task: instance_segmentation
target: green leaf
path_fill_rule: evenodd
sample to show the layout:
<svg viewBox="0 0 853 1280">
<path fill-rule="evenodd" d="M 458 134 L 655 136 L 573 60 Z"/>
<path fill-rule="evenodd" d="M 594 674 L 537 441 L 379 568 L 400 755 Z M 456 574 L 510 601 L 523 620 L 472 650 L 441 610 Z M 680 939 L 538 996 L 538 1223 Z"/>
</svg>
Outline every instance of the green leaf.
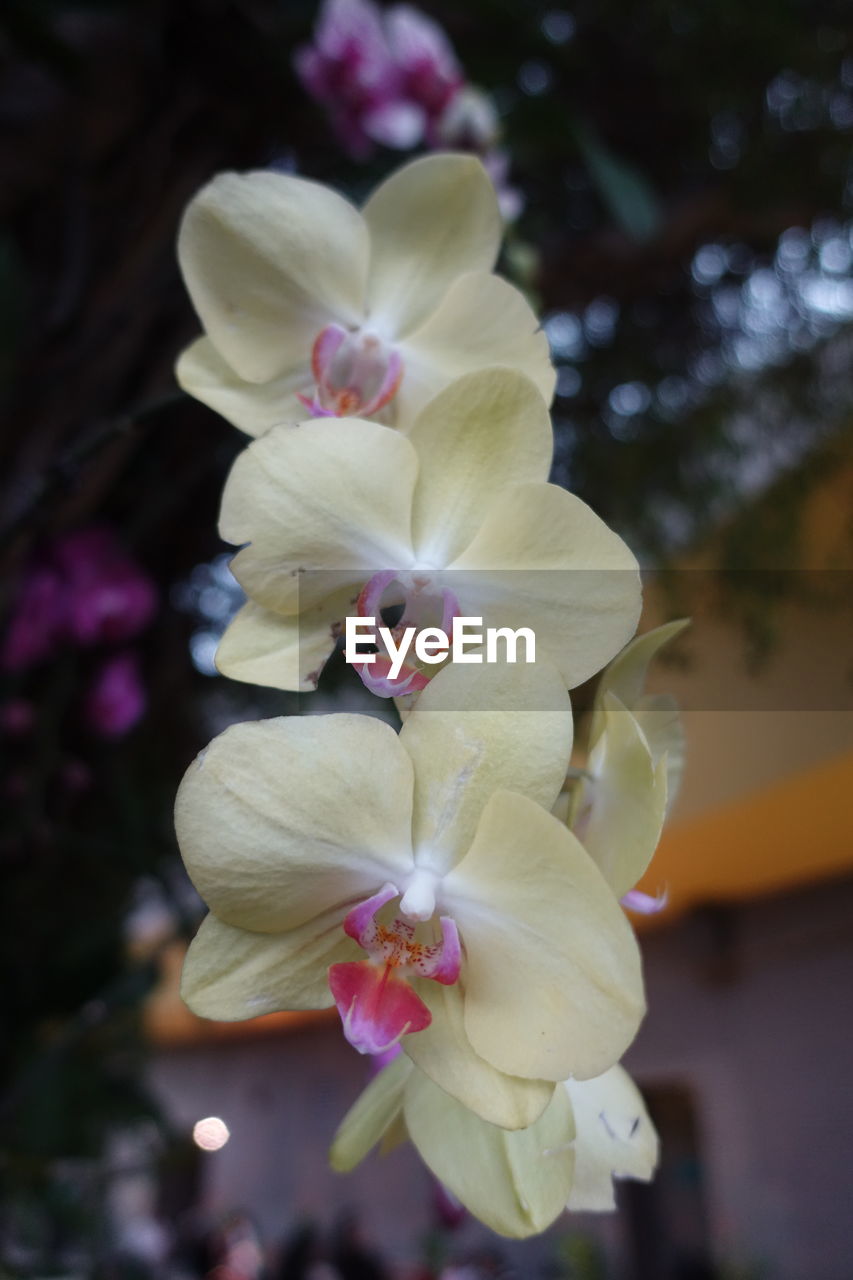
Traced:
<svg viewBox="0 0 853 1280">
<path fill-rule="evenodd" d="M 611 215 L 626 234 L 639 243 L 647 242 L 656 235 L 661 226 L 662 216 L 660 203 L 651 185 L 642 173 L 615 155 L 588 126 L 575 124 L 575 132 L 578 144 L 592 179 Z"/>
</svg>

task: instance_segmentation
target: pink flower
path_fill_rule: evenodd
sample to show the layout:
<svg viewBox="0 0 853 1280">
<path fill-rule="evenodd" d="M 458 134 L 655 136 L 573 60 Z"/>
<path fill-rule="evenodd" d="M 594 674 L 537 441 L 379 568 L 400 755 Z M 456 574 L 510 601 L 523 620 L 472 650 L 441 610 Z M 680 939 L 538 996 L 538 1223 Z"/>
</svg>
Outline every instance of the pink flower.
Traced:
<svg viewBox="0 0 853 1280">
<path fill-rule="evenodd" d="M 393 136 L 393 113 L 388 117 L 387 109 L 397 104 L 402 96 L 400 75 L 392 58 L 378 9 L 368 0 L 325 0 L 314 33 L 314 44 L 297 49 L 293 65 L 309 95 L 329 109 L 333 125 L 353 158 L 361 158 L 370 152 L 374 140 L 388 141 L 387 136 L 373 137 L 370 122 L 382 133 Z M 422 125 L 412 117 L 407 121 L 405 111 L 396 123 L 397 132 L 405 140 L 387 143 L 410 148 L 419 140 Z"/>
<path fill-rule="evenodd" d="M 3 645 L 2 664 L 7 671 L 21 671 L 42 661 L 51 656 L 64 635 L 66 616 L 66 600 L 64 584 L 56 571 L 44 564 L 32 569 L 25 577 Z"/>
<path fill-rule="evenodd" d="M 386 21 L 388 40 L 392 56 L 402 78 L 402 89 L 405 97 L 422 107 L 430 124 L 434 123 L 444 111 L 451 99 L 464 83 L 464 77 L 452 46 L 441 27 L 415 8 L 404 4 L 389 9 Z"/>
<path fill-rule="evenodd" d="M 0 662 L 7 671 L 22 671 L 52 657 L 60 645 L 70 642 L 85 646 L 103 643 L 123 643 L 138 634 L 151 620 L 157 608 L 156 592 L 150 579 L 121 547 L 111 529 L 95 527 L 65 534 L 38 556 L 25 572 L 0 655 Z"/>
<path fill-rule="evenodd" d="M 87 723 L 99 735 L 106 738 L 119 738 L 133 728 L 145 711 L 147 699 L 141 676 L 138 656 L 131 651 L 124 651 L 108 659 L 102 666 L 88 692 L 84 710 Z"/>
<path fill-rule="evenodd" d="M 384 16 L 370 0 L 325 0 L 314 32 L 314 43 L 297 50 L 294 61 L 296 72 L 309 94 L 329 110 L 333 126 L 353 159 L 363 159 L 377 142 L 396 149 L 410 150 L 435 132 L 435 125 L 464 79 L 450 43 L 440 27 L 415 9 L 405 5 L 395 6 Z"/>
<path fill-rule="evenodd" d="M 67 625 L 70 638 L 84 646 L 105 642 L 124 642 L 139 633 L 152 619 L 157 606 L 156 593 L 150 580 L 120 546 L 109 528 L 90 528 L 67 535 L 57 543 L 54 554 L 66 584 L 67 602 Z"/>
</svg>

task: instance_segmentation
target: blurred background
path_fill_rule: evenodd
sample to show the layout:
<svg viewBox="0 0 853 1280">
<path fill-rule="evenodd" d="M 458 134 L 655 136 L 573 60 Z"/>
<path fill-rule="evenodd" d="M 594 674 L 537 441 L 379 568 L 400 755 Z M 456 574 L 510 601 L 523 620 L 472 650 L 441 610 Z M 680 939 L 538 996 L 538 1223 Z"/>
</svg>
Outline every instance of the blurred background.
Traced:
<svg viewBox="0 0 853 1280">
<path fill-rule="evenodd" d="M 418 55 L 363 79 L 389 11 L 373 8 L 342 35 L 312 0 L 5 0 L 0 23 L 0 323 L 2 547 L 0 929 L 0 1277 L 294 1277 L 564 1277 L 568 1280 L 847 1280 L 852 1275 L 853 909 L 853 12 L 840 0 L 693 0 L 425 3 Z M 227 1027 L 195 1020 L 176 996 L 181 957 L 203 911 L 177 859 L 170 809 L 181 773 L 211 735 L 236 719 L 334 709 L 358 696 L 332 662 L 318 692 L 300 700 L 218 678 L 211 654 L 240 597 L 215 530 L 220 487 L 243 437 L 175 387 L 171 366 L 197 329 L 175 262 L 175 228 L 187 199 L 217 170 L 269 166 L 333 184 L 357 202 L 400 161 L 436 145 L 476 150 L 494 175 L 508 227 L 501 269 L 540 309 L 558 367 L 555 479 L 579 494 L 628 540 L 649 572 L 645 626 L 690 612 L 695 624 L 655 673 L 654 688 L 677 693 L 689 735 L 686 782 L 645 887 L 669 892 L 667 908 L 642 928 L 650 1013 L 627 1062 L 643 1088 L 664 1142 L 661 1169 L 652 1186 L 623 1184 L 617 1216 L 565 1215 L 542 1240 L 511 1245 L 464 1218 L 406 1147 L 344 1179 L 326 1169 L 327 1142 L 368 1071 L 327 1015 L 280 1015 Z M 581 721 L 591 690 L 574 697 Z"/>
</svg>

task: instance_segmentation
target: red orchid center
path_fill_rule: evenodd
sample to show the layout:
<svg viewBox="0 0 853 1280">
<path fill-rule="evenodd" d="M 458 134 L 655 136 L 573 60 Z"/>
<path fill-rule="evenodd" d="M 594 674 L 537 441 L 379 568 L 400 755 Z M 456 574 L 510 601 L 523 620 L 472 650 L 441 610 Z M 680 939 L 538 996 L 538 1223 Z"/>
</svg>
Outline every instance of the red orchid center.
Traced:
<svg viewBox="0 0 853 1280">
<path fill-rule="evenodd" d="M 332 965 L 329 970 L 329 985 L 341 1017 L 345 1036 L 359 1052 L 373 1054 L 387 1051 L 406 1034 L 425 1029 L 431 1022 L 430 1011 L 403 976 L 428 978 L 450 986 L 458 980 L 461 966 L 461 946 L 455 923 L 449 916 L 440 918 L 441 936 L 439 942 L 424 942 L 416 936 L 416 925 L 400 916 L 387 925 L 375 919 L 379 910 L 399 894 L 397 887 L 389 882 L 374 895 L 351 910 L 344 920 L 344 931 L 368 953 L 369 959 Z"/>
<path fill-rule="evenodd" d="M 316 386 L 313 395 L 300 394 L 297 398 L 310 410 L 313 416 L 369 416 L 376 413 L 391 401 L 398 390 L 403 373 L 403 362 L 398 351 L 375 334 L 361 329 L 352 332 L 337 324 L 330 324 L 319 333 L 313 345 L 311 363 Z"/>
</svg>

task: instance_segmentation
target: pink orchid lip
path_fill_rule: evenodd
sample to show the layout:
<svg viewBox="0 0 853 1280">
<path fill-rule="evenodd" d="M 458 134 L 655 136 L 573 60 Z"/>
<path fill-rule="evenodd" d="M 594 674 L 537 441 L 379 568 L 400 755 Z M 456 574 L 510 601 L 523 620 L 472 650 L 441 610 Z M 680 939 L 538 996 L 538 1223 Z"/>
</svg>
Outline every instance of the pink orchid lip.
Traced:
<svg viewBox="0 0 853 1280">
<path fill-rule="evenodd" d="M 415 938 L 415 925 L 397 917 L 390 926 L 376 922 L 376 913 L 400 893 L 390 881 L 369 898 L 352 909 L 344 920 L 344 931 L 368 953 L 369 959 L 331 965 L 328 976 L 330 988 L 341 1017 L 345 1036 L 359 1052 L 372 1054 L 385 1053 L 406 1035 L 429 1027 L 431 1020 L 429 1009 L 401 975 L 405 973 L 451 985 L 457 981 L 461 970 L 462 950 L 455 922 L 450 917 L 440 917 L 442 936 L 439 943 L 422 943 Z"/>
<path fill-rule="evenodd" d="M 312 347 L 311 363 L 316 389 L 312 395 L 298 394 L 297 398 L 308 408 L 313 416 L 351 416 L 370 417 L 391 402 L 398 390 L 404 373 L 403 361 L 398 350 L 374 334 L 360 330 L 349 330 L 335 323 L 324 327 L 317 336 Z"/>
<path fill-rule="evenodd" d="M 388 1052 L 406 1034 L 425 1029 L 431 1022 L 431 1015 L 427 1007 L 406 982 L 395 976 L 390 965 L 380 968 L 367 960 L 333 965 L 329 970 L 329 985 L 342 1019 L 344 1033 L 350 1044 L 362 1054 L 379 1054 Z"/>
</svg>

